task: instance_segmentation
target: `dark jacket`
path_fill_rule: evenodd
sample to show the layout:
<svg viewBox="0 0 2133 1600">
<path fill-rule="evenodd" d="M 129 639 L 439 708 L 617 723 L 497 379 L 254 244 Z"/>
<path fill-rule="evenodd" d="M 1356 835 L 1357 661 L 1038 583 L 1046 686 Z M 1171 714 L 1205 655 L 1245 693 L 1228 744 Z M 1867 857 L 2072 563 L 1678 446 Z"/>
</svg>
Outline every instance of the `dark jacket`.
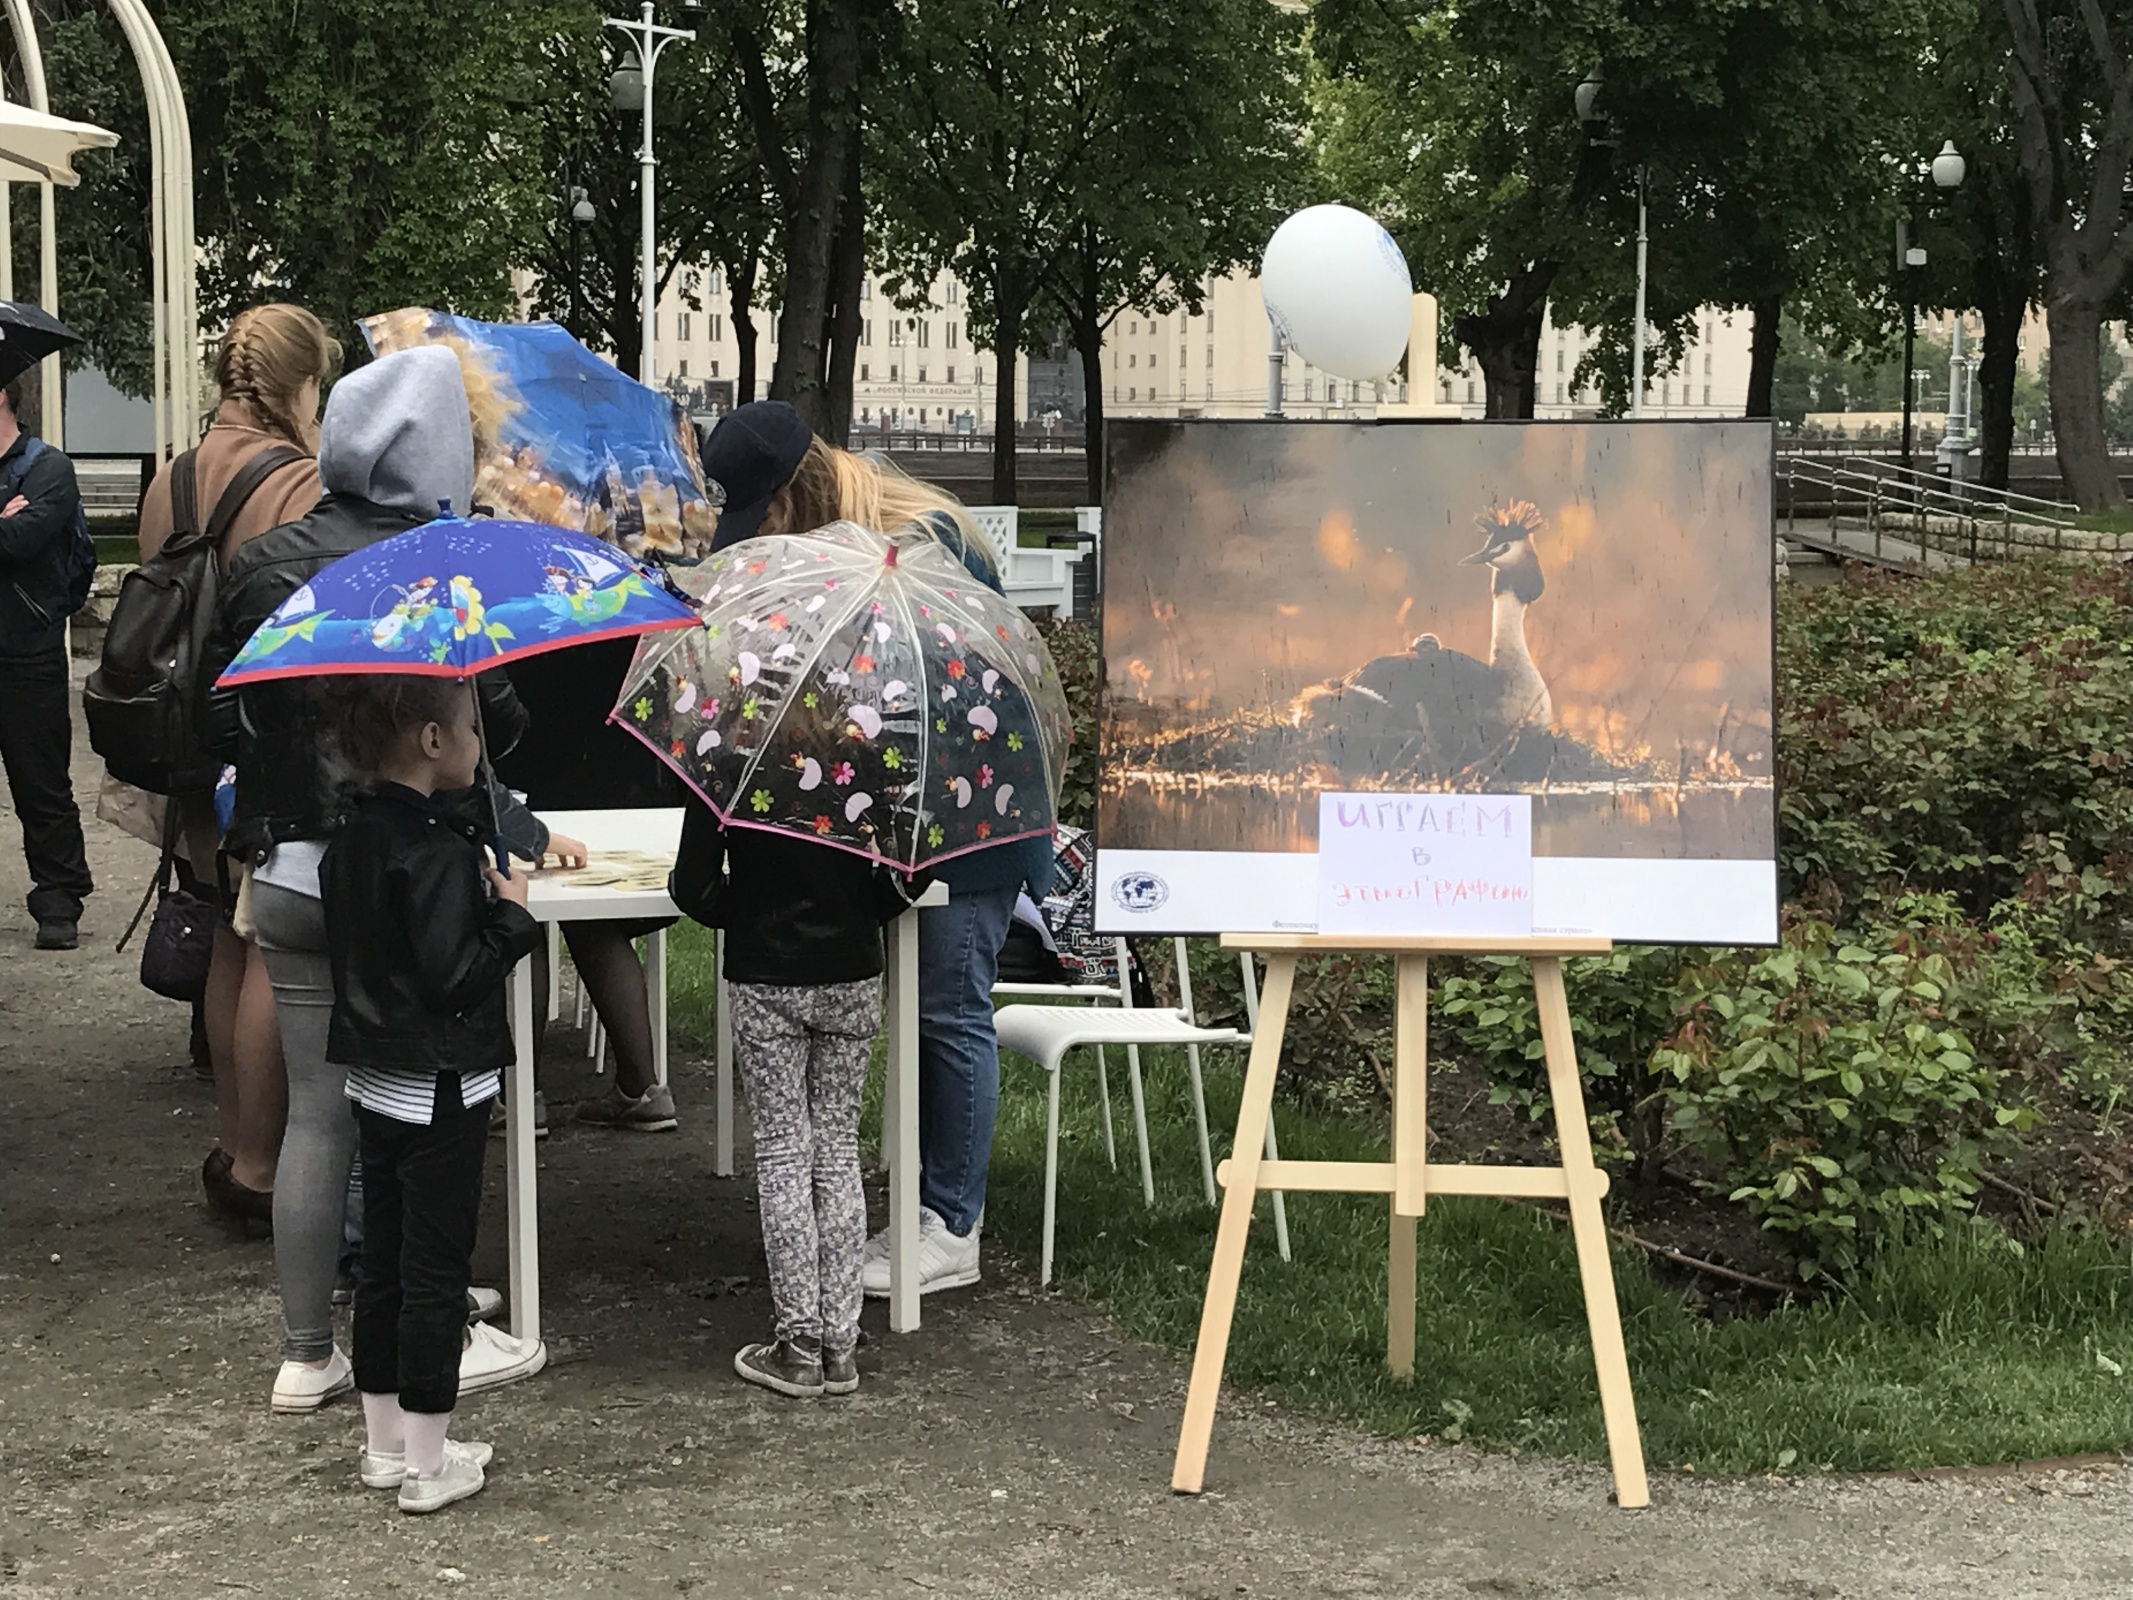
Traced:
<svg viewBox="0 0 2133 1600">
<path fill-rule="evenodd" d="M 496 769 L 507 784 L 528 794 L 532 805 L 549 810 L 674 807 L 684 803 L 680 781 L 638 738 L 608 721 L 635 653 L 637 640 L 624 637 L 516 659 L 504 668 L 530 719 L 526 735 Z"/>
<path fill-rule="evenodd" d="M 331 561 L 417 525 L 426 519 L 350 496 L 330 495 L 299 520 L 272 530 L 241 546 L 219 586 L 216 615 L 202 663 L 209 749 L 237 766 L 236 806 L 225 847 L 234 855 L 257 862 L 278 842 L 328 837 L 350 812 L 362 783 L 339 746 L 340 692 L 332 678 L 272 680 L 235 690 L 210 687 L 252 634 L 286 598 Z M 526 730 L 526 714 L 501 672 L 477 675 L 485 734 L 492 757 L 511 748 Z"/>
<path fill-rule="evenodd" d="M 688 807 L 668 892 L 678 907 L 697 922 L 727 931 L 725 976 L 729 982 L 811 988 L 878 977 L 885 967 L 881 926 L 904 910 L 928 882 L 924 874 L 909 880 L 848 851 L 757 828 L 726 829 L 708 809 L 695 802 Z"/>
<path fill-rule="evenodd" d="M 73 464 L 63 452 L 47 446 L 23 475 L 20 492 L 29 504 L 14 517 L 0 516 L 0 660 L 38 660 L 60 652 L 70 608 L 68 591 L 74 517 L 80 501 Z M 6 473 L 31 438 L 25 433 L 0 458 L 0 474 Z"/>
<path fill-rule="evenodd" d="M 481 828 L 453 808 L 400 785 L 386 784 L 364 798 L 327 847 L 319 870 L 335 998 L 325 1054 L 336 1065 L 462 1072 L 504 1067 L 516 1059 L 505 1004 L 505 982 L 513 967 L 542 944 L 541 926 L 521 907 L 492 898 L 482 870 Z"/>
</svg>

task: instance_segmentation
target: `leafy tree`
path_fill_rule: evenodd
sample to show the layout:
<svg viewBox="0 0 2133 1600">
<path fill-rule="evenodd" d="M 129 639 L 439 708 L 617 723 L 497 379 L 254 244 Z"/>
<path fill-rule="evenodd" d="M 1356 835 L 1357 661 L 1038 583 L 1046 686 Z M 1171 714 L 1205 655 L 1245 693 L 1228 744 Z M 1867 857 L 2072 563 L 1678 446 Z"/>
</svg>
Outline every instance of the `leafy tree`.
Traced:
<svg viewBox="0 0 2133 1600">
<path fill-rule="evenodd" d="M 995 354 L 993 496 L 1011 504 L 1016 494 L 1016 378 L 1019 356 L 1034 332 L 1032 314 L 1069 245 L 1083 236 L 1084 197 L 1093 199 L 1108 140 L 1141 115 L 1161 115 L 1141 89 L 1149 72 L 1206 70 L 1205 41 L 1170 34 L 1160 0 L 931 0 L 902 14 L 895 40 L 897 90 L 876 97 L 869 156 L 879 198 L 880 233 L 901 301 L 920 304 L 936 271 L 951 268 L 967 287 L 972 339 Z M 1161 63 L 1137 56 L 1142 40 L 1160 41 Z M 1099 259 L 1124 260 L 1114 247 L 1096 246 Z"/>
<path fill-rule="evenodd" d="M 778 253 L 785 267 L 771 395 L 789 401 L 819 434 L 841 443 L 848 435 L 865 257 L 865 207 L 862 183 L 862 82 L 883 18 L 863 0 L 806 0 L 802 14 L 772 1 L 759 8 L 745 8 L 730 29 L 743 99 L 763 177 L 776 207 Z"/>
<path fill-rule="evenodd" d="M 552 198 L 541 161 L 542 54 L 532 41 L 591 37 L 599 17 L 589 0 L 467 0 L 447 8 L 424 0 L 170 0 L 161 19 L 187 90 L 200 166 L 195 191 L 202 240 L 202 316 L 215 319 L 269 295 L 302 301 L 359 353 L 356 319 L 414 302 L 495 317 L 513 309 L 511 268 L 527 260 Z"/>
<path fill-rule="evenodd" d="M 2127 202 L 2133 176 L 2133 64 L 2123 10 L 2094 0 L 2003 0 L 2012 45 L 2008 60 L 2015 144 L 2030 198 L 2032 223 L 2044 266 L 2046 315 L 2054 356 L 2049 385 L 2059 461 L 2066 490 L 2087 510 L 2116 509 L 2128 504 L 2104 437 L 2104 384 L 2097 357 L 2101 324 L 2133 273 L 2133 213 Z"/>
<path fill-rule="evenodd" d="M 1105 37 L 1139 64 L 1136 90 L 1075 170 L 1074 216 L 1045 274 L 1044 296 L 1057 310 L 1082 361 L 1085 400 L 1084 439 L 1090 500 L 1101 499 L 1104 425 L 1103 344 L 1108 327 L 1125 308 L 1167 313 L 1181 304 L 1200 310 L 1204 282 L 1256 257 L 1302 182 L 1300 138 L 1303 113 L 1301 31 L 1292 18 L 1259 0 L 1193 0 L 1187 4 L 1123 6 Z"/>
<path fill-rule="evenodd" d="M 1397 239 L 1419 279 L 1438 295 L 1452 341 L 1471 352 L 1486 381 L 1486 413 L 1493 418 L 1532 416 L 1538 343 L 1549 297 L 1562 289 L 1566 265 L 1595 252 L 1592 206 L 1609 181 L 1609 153 L 1580 138 L 1572 112 L 1572 91 L 1588 68 L 1592 5 L 1571 5 L 1537 21 L 1532 6 L 1509 0 L 1453 9 L 1411 0 L 1322 0 L 1313 15 L 1312 44 L 1322 72 L 1314 86 L 1314 143 L 1335 192 L 1377 217 Z"/>
</svg>

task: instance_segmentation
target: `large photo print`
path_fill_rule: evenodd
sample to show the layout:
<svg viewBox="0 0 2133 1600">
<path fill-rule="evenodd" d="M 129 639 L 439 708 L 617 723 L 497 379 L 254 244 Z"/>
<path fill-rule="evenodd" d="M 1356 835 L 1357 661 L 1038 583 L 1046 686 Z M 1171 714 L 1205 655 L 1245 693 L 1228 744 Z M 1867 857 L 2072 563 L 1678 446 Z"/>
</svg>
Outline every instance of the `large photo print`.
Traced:
<svg viewBox="0 0 2133 1600">
<path fill-rule="evenodd" d="M 1773 778 L 1771 431 L 1753 423 L 1433 424 L 1137 421 L 1111 425 L 1104 537 L 1104 682 L 1098 822 L 1101 928 L 1124 932 L 1269 931 L 1313 926 L 1318 795 L 1330 789 L 1532 795 L 1536 930 L 1654 941 L 1769 942 L 1777 932 Z"/>
</svg>

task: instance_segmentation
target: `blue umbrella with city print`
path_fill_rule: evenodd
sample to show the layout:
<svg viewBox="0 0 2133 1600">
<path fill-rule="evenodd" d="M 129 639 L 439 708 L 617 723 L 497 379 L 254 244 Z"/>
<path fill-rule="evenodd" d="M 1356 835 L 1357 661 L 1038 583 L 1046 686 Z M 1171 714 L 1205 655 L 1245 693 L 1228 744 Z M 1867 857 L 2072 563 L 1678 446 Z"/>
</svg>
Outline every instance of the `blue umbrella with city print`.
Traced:
<svg viewBox="0 0 2133 1600">
<path fill-rule="evenodd" d="M 368 546 L 323 567 L 261 624 L 217 681 L 223 687 L 294 677 L 384 673 L 463 677 L 517 658 L 616 636 L 695 627 L 697 615 L 660 574 L 598 538 L 543 524 L 445 517 Z"/>
<path fill-rule="evenodd" d="M 611 719 L 650 745 L 729 825 L 767 829 L 819 840 L 909 871 L 957 854 L 1051 831 L 1071 730 L 1063 688 L 1047 647 L 1025 615 L 978 581 L 930 535 L 915 527 L 889 537 L 847 522 L 803 534 L 758 537 L 674 575 L 702 609 L 700 626 L 642 642 Z"/>
</svg>

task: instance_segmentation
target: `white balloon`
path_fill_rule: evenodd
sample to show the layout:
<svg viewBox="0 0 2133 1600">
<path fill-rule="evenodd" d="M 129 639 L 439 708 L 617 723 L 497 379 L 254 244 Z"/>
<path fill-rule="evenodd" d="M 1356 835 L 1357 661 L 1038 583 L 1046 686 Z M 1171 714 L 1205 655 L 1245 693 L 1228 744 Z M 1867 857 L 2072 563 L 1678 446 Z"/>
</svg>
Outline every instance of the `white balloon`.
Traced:
<svg viewBox="0 0 2133 1600">
<path fill-rule="evenodd" d="M 1408 343 L 1413 289 L 1409 269 L 1395 242 L 1375 220 L 1345 205 L 1320 205 L 1296 213 L 1280 224 L 1266 248 L 1261 269 L 1261 289 L 1269 317 L 1306 361 L 1336 375 L 1357 380 L 1381 379 L 1397 365 Z"/>
</svg>

